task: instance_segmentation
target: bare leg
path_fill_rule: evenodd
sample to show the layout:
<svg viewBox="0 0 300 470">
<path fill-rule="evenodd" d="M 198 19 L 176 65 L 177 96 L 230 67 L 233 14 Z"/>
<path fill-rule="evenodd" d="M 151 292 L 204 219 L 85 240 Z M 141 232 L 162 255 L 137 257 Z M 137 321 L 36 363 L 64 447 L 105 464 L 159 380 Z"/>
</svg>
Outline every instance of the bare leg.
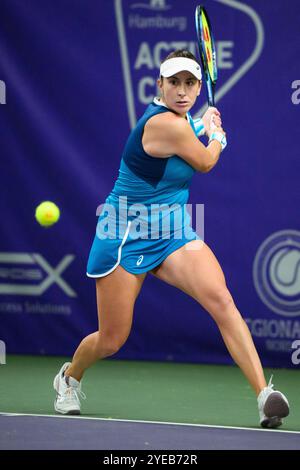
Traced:
<svg viewBox="0 0 300 470">
<path fill-rule="evenodd" d="M 195 299 L 209 312 L 216 322 L 229 352 L 234 360 L 241 369 L 257 395 L 266 385 L 263 369 L 247 325 L 235 305 L 231 295 L 227 288 L 222 270 L 215 256 L 206 244 L 200 241 L 192 241 L 170 255 L 159 267 L 152 271 L 155 276 L 180 289 Z M 198 249 L 189 250 L 191 246 L 198 247 Z"/>
<path fill-rule="evenodd" d="M 96 282 L 97 301 L 99 324 L 99 331 L 93 333 L 84 338 L 78 347 L 75 353 L 71 364 L 66 371 L 64 375 L 71 376 L 80 381 L 85 370 L 98 360 L 115 354 L 127 340 L 131 329 L 134 305 L 146 275 L 134 275 L 125 271 L 120 265 L 110 274 L 102 278 L 98 278 Z"/>
<path fill-rule="evenodd" d="M 220 321 L 216 321 L 224 341 L 233 359 L 243 372 L 257 395 L 258 396 L 261 390 L 267 385 L 263 372 L 260 360 L 255 347 L 248 327 L 233 302 L 229 302 L 228 308 L 224 308 L 224 314 L 228 316 L 225 322 Z"/>
</svg>

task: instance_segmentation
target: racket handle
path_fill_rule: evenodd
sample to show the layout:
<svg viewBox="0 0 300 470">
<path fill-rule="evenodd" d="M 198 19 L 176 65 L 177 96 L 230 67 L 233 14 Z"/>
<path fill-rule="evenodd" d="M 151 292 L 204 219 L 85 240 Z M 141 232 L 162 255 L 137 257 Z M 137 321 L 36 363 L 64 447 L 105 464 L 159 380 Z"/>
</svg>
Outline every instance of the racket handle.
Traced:
<svg viewBox="0 0 300 470">
<path fill-rule="evenodd" d="M 205 82 L 207 82 L 208 100 L 209 106 L 214 107 L 215 107 L 215 93 L 214 88 L 215 90 L 215 85 L 212 83 L 210 79 L 209 79 Z"/>
</svg>

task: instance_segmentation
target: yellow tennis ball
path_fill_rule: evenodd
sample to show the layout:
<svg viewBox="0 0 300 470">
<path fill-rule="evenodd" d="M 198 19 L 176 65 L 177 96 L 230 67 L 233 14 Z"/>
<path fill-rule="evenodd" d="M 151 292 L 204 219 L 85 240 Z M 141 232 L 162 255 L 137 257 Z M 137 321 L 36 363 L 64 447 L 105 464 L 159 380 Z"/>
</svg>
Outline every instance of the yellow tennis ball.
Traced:
<svg viewBox="0 0 300 470">
<path fill-rule="evenodd" d="M 57 205 L 54 203 L 50 201 L 45 201 L 43 202 L 37 206 L 35 213 L 35 217 L 38 222 L 41 226 L 47 227 L 52 225 L 56 223 L 59 219 L 60 215 L 60 211 Z"/>
</svg>

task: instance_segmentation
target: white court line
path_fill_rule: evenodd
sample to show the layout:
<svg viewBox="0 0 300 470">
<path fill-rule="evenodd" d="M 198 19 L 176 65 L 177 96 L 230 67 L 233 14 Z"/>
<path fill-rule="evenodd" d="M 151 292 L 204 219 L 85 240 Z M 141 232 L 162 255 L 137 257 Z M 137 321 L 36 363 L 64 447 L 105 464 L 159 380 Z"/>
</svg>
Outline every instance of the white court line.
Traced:
<svg viewBox="0 0 300 470">
<path fill-rule="evenodd" d="M 9 417 L 21 416 L 42 417 L 51 418 L 89 420 L 93 420 L 113 422 L 135 423 L 146 424 L 166 425 L 179 426 L 184 426 L 204 428 L 210 428 L 223 429 L 248 431 L 263 432 L 288 433 L 286 434 L 299 434 L 300 436 L 300 431 L 283 430 L 273 429 L 254 428 L 242 427 L 230 426 L 187 423 L 166 422 L 158 421 L 130 420 L 110 418 L 88 417 L 84 416 L 64 415 L 54 415 L 40 414 L 18 413 L 8 413 L 0 411 L 0 416 L 11 416 Z"/>
</svg>

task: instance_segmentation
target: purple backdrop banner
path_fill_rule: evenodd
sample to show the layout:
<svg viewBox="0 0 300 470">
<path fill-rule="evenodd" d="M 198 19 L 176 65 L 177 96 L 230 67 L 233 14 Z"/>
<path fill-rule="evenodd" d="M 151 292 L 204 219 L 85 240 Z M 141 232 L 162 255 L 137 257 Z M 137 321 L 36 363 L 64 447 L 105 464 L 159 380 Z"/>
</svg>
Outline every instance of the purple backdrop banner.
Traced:
<svg viewBox="0 0 300 470">
<path fill-rule="evenodd" d="M 104 202 L 116 179 L 122 150 L 130 130 L 156 94 L 156 80 L 161 59 L 177 47 L 196 51 L 194 20 L 195 0 L 0 0 L 0 89 L 1 215 L 0 244 L 0 338 L 9 353 L 56 354 L 72 354 L 79 341 L 97 328 L 97 319 L 94 281 L 85 277 L 87 258 L 95 231 L 97 206 Z M 300 328 L 300 238 L 299 215 L 300 199 L 299 182 L 300 168 L 299 141 L 300 89 L 300 2 L 296 0 L 205 0 L 216 38 L 219 73 L 216 98 L 230 144 L 211 173 L 194 175 L 190 203 L 205 203 L 205 240 L 215 253 L 223 268 L 229 288 L 252 333 L 264 365 L 297 367 L 299 362 Z M 132 334 L 116 357 L 213 363 L 232 363 L 214 322 L 198 304 L 184 294 L 148 275 L 136 306 Z M 54 226 L 45 230 L 34 221 L 34 208 L 43 200 L 53 200 L 61 208 L 61 220 Z M 200 98 L 192 111 L 194 116 L 201 115 L 207 107 L 204 86 Z"/>
</svg>

